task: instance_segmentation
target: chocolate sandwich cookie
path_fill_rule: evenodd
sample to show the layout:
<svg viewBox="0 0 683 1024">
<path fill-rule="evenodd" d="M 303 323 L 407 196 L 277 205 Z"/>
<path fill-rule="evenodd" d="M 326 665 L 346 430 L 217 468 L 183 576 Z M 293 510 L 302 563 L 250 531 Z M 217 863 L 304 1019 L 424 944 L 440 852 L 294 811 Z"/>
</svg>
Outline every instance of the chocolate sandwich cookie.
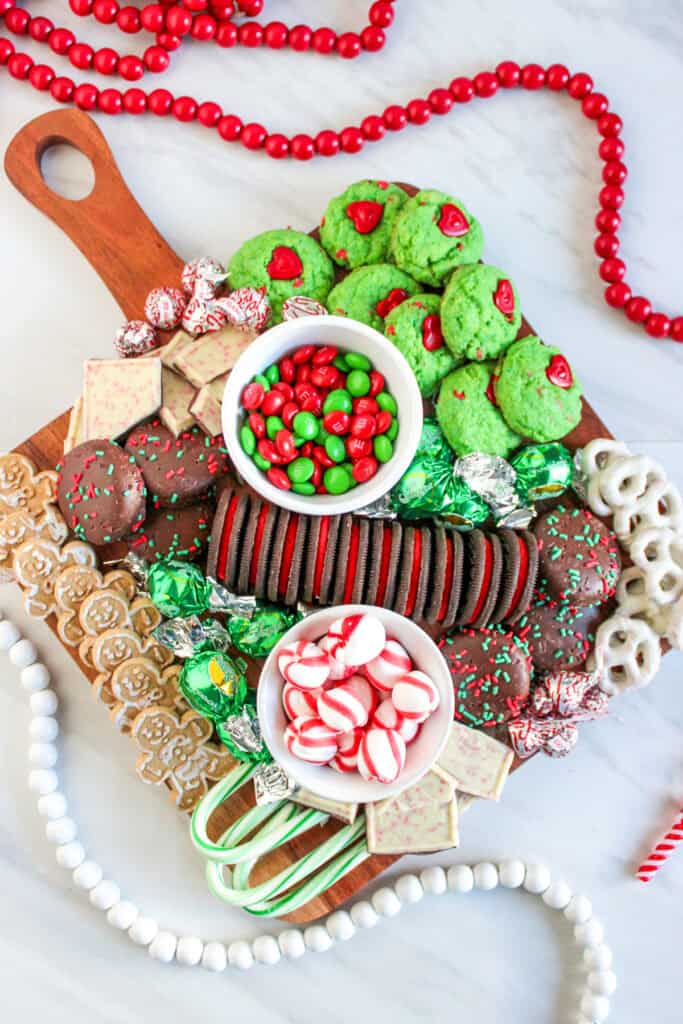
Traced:
<svg viewBox="0 0 683 1024">
<path fill-rule="evenodd" d="M 332 605 L 342 604 L 347 585 L 351 586 L 353 579 L 353 570 L 350 559 L 351 554 L 353 527 L 353 517 L 349 515 L 344 515 L 341 520 L 337 544 L 337 555 L 330 601 Z M 355 547 L 357 551 L 357 532 L 356 530 Z"/>
<path fill-rule="evenodd" d="M 289 547 L 286 540 L 279 584 L 279 599 L 288 605 L 296 605 L 301 596 L 303 563 L 306 547 L 309 517 L 302 515 L 298 515 L 293 538 Z"/>
<path fill-rule="evenodd" d="M 150 496 L 155 505 L 169 507 L 192 504 L 206 497 L 211 488 L 229 470 L 229 461 L 221 434 L 209 439 L 197 426 L 181 433 L 177 438 L 158 420 L 149 420 L 137 427 L 129 434 L 125 444 L 126 451 L 134 458 L 143 476 Z"/>
<path fill-rule="evenodd" d="M 272 549 L 276 531 L 276 527 L 280 510 L 275 505 L 265 504 L 265 515 L 262 510 L 259 514 L 250 569 L 250 589 L 258 599 L 266 599 L 268 574 L 272 556 Z"/>
<path fill-rule="evenodd" d="M 517 531 L 510 529 L 499 529 L 498 534 L 503 550 L 503 571 L 499 598 L 491 617 L 491 622 L 498 623 L 504 621 L 510 624 L 516 622 L 527 610 L 531 601 L 538 571 L 538 549 L 534 535 L 528 531 Z"/>
<path fill-rule="evenodd" d="M 376 570 L 379 576 L 375 598 L 375 604 L 380 607 L 393 608 L 398 580 L 398 570 L 401 553 L 403 528 L 398 522 L 394 522 L 385 527 L 380 562 Z"/>
<path fill-rule="evenodd" d="M 197 504 L 174 509 L 159 509 L 151 512 L 138 530 L 130 534 L 127 539 L 131 551 L 148 562 L 152 562 L 166 558 L 176 558 L 186 560 L 194 560 L 205 550 L 210 540 L 214 508 L 210 502 L 201 502 Z"/>
<path fill-rule="evenodd" d="M 243 529 L 248 515 L 250 499 L 246 493 L 239 493 L 236 497 L 236 502 L 232 519 L 232 525 L 225 566 L 225 584 L 229 590 L 236 592 L 240 562 L 244 539 L 244 533 Z"/>
<path fill-rule="evenodd" d="M 253 593 L 253 587 L 250 583 L 252 561 L 254 553 L 254 546 L 256 534 L 262 512 L 265 517 L 265 505 L 264 501 L 251 497 L 249 508 L 243 527 L 243 539 L 239 563 L 236 589 L 239 595 Z"/>
<path fill-rule="evenodd" d="M 344 603 L 349 602 L 355 604 L 362 602 L 367 573 L 371 571 L 372 566 L 369 560 L 369 545 L 370 523 L 367 519 L 360 517 L 354 517 L 354 527 L 357 531 L 357 548 L 354 567 L 351 575 L 352 584 L 349 591 L 348 585 L 344 595 Z"/>
<path fill-rule="evenodd" d="M 415 555 L 417 550 L 417 559 L 419 564 L 420 540 L 415 538 L 418 532 L 415 527 L 406 525 L 403 529 L 403 534 L 399 559 L 396 585 L 394 598 L 391 606 L 394 611 L 402 615 L 406 614 L 405 610 L 408 604 L 409 595 L 412 589 L 412 578 Z"/>
<path fill-rule="evenodd" d="M 424 611 L 431 581 L 431 572 L 433 556 L 433 541 L 430 529 L 426 526 L 419 529 L 420 541 L 420 561 L 417 573 L 417 580 L 414 603 L 411 608 L 411 602 L 409 597 L 408 607 L 406 614 L 416 621 L 422 621 L 424 617 Z"/>
<path fill-rule="evenodd" d="M 446 580 L 447 547 L 446 540 L 446 532 L 442 526 L 435 526 L 432 530 L 432 570 L 429 591 L 425 601 L 424 618 L 428 624 L 435 624 L 442 604 Z"/>
<path fill-rule="evenodd" d="M 485 629 L 476 630 L 467 629 L 442 639 L 439 646 L 449 668 L 453 682 L 455 701 L 454 719 L 472 727 L 487 729 L 502 725 L 517 715 L 529 697 L 531 664 L 528 648 L 520 638 L 499 628 Z"/>
<path fill-rule="evenodd" d="M 312 517 L 309 526 L 302 575 L 302 600 L 309 605 L 313 600 L 313 592 L 315 580 L 315 570 L 321 526 L 325 522 L 326 533 L 329 524 L 328 517 Z"/>
<path fill-rule="evenodd" d="M 410 527 L 404 528 L 401 558 L 399 565 L 397 589 L 393 607 L 398 613 L 415 620 L 421 620 L 429 581 L 429 572 L 431 564 L 431 536 L 428 528 Z"/>
<path fill-rule="evenodd" d="M 616 536 L 586 508 L 569 508 L 559 505 L 536 520 L 533 530 L 539 549 L 539 585 L 552 599 L 582 605 L 600 603 L 613 596 L 620 573 L 621 563 Z"/>
<path fill-rule="evenodd" d="M 523 632 L 531 651 L 533 664 L 537 672 L 545 673 L 581 667 L 594 647 L 596 630 L 600 623 L 611 611 L 604 605 L 578 606 L 563 602 L 559 603 L 551 601 L 537 603 L 521 617 L 516 627 L 518 632 Z"/>
<path fill-rule="evenodd" d="M 334 576 L 338 550 L 338 541 L 343 516 L 338 515 L 326 518 L 326 524 L 321 524 L 316 560 L 314 584 L 314 599 L 323 605 L 332 603 L 332 593 L 334 585 Z"/>
<path fill-rule="evenodd" d="M 463 595 L 463 591 L 465 571 L 465 545 L 461 534 L 455 530 L 446 531 L 446 535 L 448 556 L 446 566 L 446 576 L 441 608 L 437 620 L 446 629 L 452 628 L 458 616 Z"/>
<path fill-rule="evenodd" d="M 368 562 L 370 568 L 367 574 L 362 601 L 370 605 L 375 605 L 380 578 L 380 571 L 385 533 L 390 536 L 389 528 L 382 519 L 374 519 L 370 521 Z"/>
<path fill-rule="evenodd" d="M 465 535 L 466 563 L 466 588 L 461 610 L 456 620 L 456 625 L 472 627 L 488 625 L 486 616 L 490 615 L 497 600 L 502 570 L 502 548 L 495 534 L 487 533 L 476 529 Z"/>
<path fill-rule="evenodd" d="M 265 595 L 270 602 L 278 602 L 278 595 L 280 575 L 286 542 L 289 534 L 291 546 L 296 529 L 296 516 L 280 507 L 274 532 L 272 545 L 267 573 L 266 591 Z"/>
<path fill-rule="evenodd" d="M 66 454 L 62 464 L 58 465 L 57 500 L 61 512 L 71 532 L 80 539 L 95 544 L 104 544 L 122 539 L 141 525 L 146 515 L 146 490 L 143 475 L 130 454 L 113 442 L 104 440 L 91 440 L 79 445 Z"/>
<path fill-rule="evenodd" d="M 215 516 L 207 561 L 207 575 L 212 576 L 232 591 L 236 586 L 241 548 L 241 528 L 248 509 L 248 497 L 245 492 L 234 490 L 225 490 L 221 496 Z"/>
<path fill-rule="evenodd" d="M 342 517 L 339 534 L 338 548 L 331 603 L 336 604 L 356 603 L 361 600 L 364 586 L 367 567 L 368 537 L 368 521 L 351 515 Z"/>
</svg>

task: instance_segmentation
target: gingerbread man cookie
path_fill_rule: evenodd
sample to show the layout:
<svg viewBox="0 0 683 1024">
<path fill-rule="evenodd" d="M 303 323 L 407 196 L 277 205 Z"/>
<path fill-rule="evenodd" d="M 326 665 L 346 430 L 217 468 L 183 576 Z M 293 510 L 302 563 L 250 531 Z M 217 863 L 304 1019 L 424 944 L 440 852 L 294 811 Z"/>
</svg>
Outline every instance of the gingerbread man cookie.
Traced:
<svg viewBox="0 0 683 1024">
<path fill-rule="evenodd" d="M 157 642 L 153 637 L 141 637 L 130 627 L 116 627 L 106 631 L 88 643 L 87 648 L 88 657 L 92 666 L 99 674 L 95 682 L 98 696 L 108 704 L 105 684 L 117 667 L 129 659 L 143 655 L 149 659 L 162 670 L 172 664 L 174 657 L 171 651 Z"/>
<path fill-rule="evenodd" d="M 23 511 L 36 520 L 40 520 L 50 506 L 55 503 L 57 474 L 53 471 L 36 472 L 35 466 L 24 455 L 14 452 L 0 456 L 0 519 L 17 511 Z"/>
<path fill-rule="evenodd" d="M 15 549 L 26 541 L 32 539 L 45 539 L 60 545 L 67 539 L 68 531 L 65 523 L 56 506 L 47 505 L 44 515 L 35 518 L 26 511 L 17 511 L 0 518 L 0 583 L 14 581 L 13 560 Z"/>
<path fill-rule="evenodd" d="M 55 586 L 59 573 L 70 566 L 77 565 L 92 567 L 96 566 L 96 554 L 89 544 L 79 541 L 68 542 L 63 548 L 53 541 L 35 538 L 21 544 L 14 552 L 13 569 L 17 581 L 25 591 L 24 600 L 27 613 L 42 620 L 57 610 Z"/>
<path fill-rule="evenodd" d="M 135 580 L 131 574 L 123 570 L 114 570 L 103 576 L 98 570 L 90 566 L 76 565 L 68 568 L 59 573 L 55 585 L 55 597 L 57 605 L 57 632 L 63 643 L 69 646 L 77 646 L 84 638 L 85 632 L 78 618 L 79 609 L 87 597 L 102 589 L 119 591 L 129 602 L 134 599 L 136 592 Z"/>
<path fill-rule="evenodd" d="M 148 597 L 135 597 L 131 603 L 127 597 L 116 590 L 103 589 L 87 596 L 79 608 L 79 621 L 84 633 L 84 638 L 79 645 L 79 656 L 85 665 L 93 665 L 91 649 L 96 638 L 108 630 L 129 628 L 142 637 L 148 636 L 161 621 L 161 615 Z"/>
<path fill-rule="evenodd" d="M 121 731 L 128 732 L 137 714 L 147 707 L 188 709 L 177 688 L 177 681 L 181 668 L 178 663 L 162 669 L 150 658 L 145 656 L 136 656 L 128 659 L 115 668 L 110 678 L 105 682 L 100 691 L 100 695 L 109 706 L 112 719 Z"/>
</svg>

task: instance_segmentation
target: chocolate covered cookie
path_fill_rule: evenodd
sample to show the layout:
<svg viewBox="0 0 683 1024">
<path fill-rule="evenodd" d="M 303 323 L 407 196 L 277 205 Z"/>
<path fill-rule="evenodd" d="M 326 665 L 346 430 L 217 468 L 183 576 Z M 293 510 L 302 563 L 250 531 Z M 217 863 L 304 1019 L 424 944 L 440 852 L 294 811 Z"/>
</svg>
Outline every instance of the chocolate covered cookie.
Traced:
<svg viewBox="0 0 683 1024">
<path fill-rule="evenodd" d="M 130 549 L 140 557 L 149 562 L 153 562 L 166 558 L 177 558 L 185 560 L 194 560 L 202 554 L 209 542 L 214 509 L 210 502 L 200 502 L 199 504 L 173 509 L 160 509 L 150 512 L 142 525 L 127 538 Z"/>
<path fill-rule="evenodd" d="M 71 532 L 80 539 L 98 545 L 120 540 L 141 525 L 145 518 L 146 490 L 142 473 L 129 453 L 110 440 L 91 440 L 77 446 L 65 455 L 63 463 L 58 465 L 57 500 L 61 512 Z"/>
<path fill-rule="evenodd" d="M 616 536 L 586 508 L 569 508 L 559 505 L 536 520 L 533 530 L 539 548 L 539 588 L 556 601 L 568 601 L 578 605 L 588 605 L 602 602 L 614 595 L 621 568 L 621 562 Z"/>
<path fill-rule="evenodd" d="M 221 434 L 209 439 L 197 426 L 181 433 L 177 438 L 157 419 L 146 421 L 129 434 L 125 447 L 140 468 L 150 497 L 156 505 L 164 507 L 188 505 L 206 497 L 211 488 L 229 469 L 229 461 Z"/>
<path fill-rule="evenodd" d="M 524 634 L 530 648 L 534 668 L 540 673 L 549 673 L 561 670 L 581 668 L 595 644 L 595 632 L 601 621 L 610 613 L 604 605 L 579 606 L 563 602 L 540 600 L 517 623 L 516 629 Z"/>
<path fill-rule="evenodd" d="M 496 629 L 466 630 L 443 639 L 440 643 L 441 651 L 449 667 L 453 682 L 455 701 L 454 719 L 466 725 L 479 728 L 493 728 L 515 718 L 528 698 L 530 686 L 531 661 L 526 643 L 511 633 Z"/>
</svg>

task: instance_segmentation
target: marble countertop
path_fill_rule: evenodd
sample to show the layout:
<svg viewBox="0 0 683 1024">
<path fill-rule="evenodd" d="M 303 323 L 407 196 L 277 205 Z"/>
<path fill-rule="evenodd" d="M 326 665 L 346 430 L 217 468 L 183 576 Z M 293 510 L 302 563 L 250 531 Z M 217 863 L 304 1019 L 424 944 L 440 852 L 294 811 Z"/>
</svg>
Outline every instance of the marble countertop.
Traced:
<svg viewBox="0 0 683 1024">
<path fill-rule="evenodd" d="M 541 335 L 567 352 L 592 402 L 616 436 L 660 459 L 683 487 L 682 346 L 650 340 L 603 304 L 592 248 L 599 170 L 596 132 L 570 100 L 545 93 L 514 93 L 470 106 L 347 158 L 281 165 L 226 144 L 206 130 L 151 118 L 98 118 L 133 193 L 178 253 L 228 255 L 245 236 L 286 223 L 306 230 L 318 220 L 328 198 L 356 178 L 373 175 L 443 188 L 463 198 L 482 221 L 487 237 L 485 257 L 513 273 L 527 313 Z M 470 1022 L 557 1022 L 573 1019 L 578 956 L 567 928 L 525 895 L 500 892 L 426 901 L 325 955 L 244 975 L 163 968 L 111 931 L 58 869 L 26 786 L 27 704 L 5 660 L 0 664 L 0 744 L 4 783 L 0 788 L 0 1004 L 26 1021 L 169 1024 L 222 1017 L 271 1024 L 316 1021 L 441 1021 L 448 1013 Z M 345 124 L 509 57 L 588 70 L 624 119 L 629 175 L 622 238 L 631 281 L 669 312 L 680 297 L 682 38 L 679 2 L 637 4 L 624 0 L 519 0 L 515 2 L 401 3 L 386 51 L 349 64 L 309 55 L 182 49 L 162 86 L 221 101 L 226 109 L 289 133 Z M 501 806 L 477 805 L 463 821 L 461 849 L 433 858 L 412 858 L 414 866 L 516 856 L 545 860 L 576 889 L 591 894 L 614 951 L 619 984 L 612 1015 L 623 1024 L 678 1021 L 679 922 L 683 852 L 647 888 L 632 880 L 633 867 L 683 800 L 681 655 L 667 657 L 655 685 L 618 702 L 608 720 L 584 727 L 578 751 L 563 762 L 539 758 L 509 782 Z M 55 673 L 63 703 L 62 772 L 85 845 L 135 902 L 172 929 L 227 939 L 254 935 L 259 925 L 213 901 L 177 813 L 158 792 L 138 784 L 128 741 L 119 736 L 45 626 L 22 618 L 15 588 L 0 588 L 0 610 L 19 619 Z M 63 409 L 78 392 L 83 358 L 108 355 L 121 312 L 78 251 L 2 179 L 3 230 L 0 245 L 1 450 L 12 446 Z M 0 105 L 0 150 L 24 122 L 51 108 L 42 96 L 4 77 Z M 348 28 L 358 25 L 367 3 L 267 2 L 269 16 L 296 23 L 321 6 L 326 23 Z M 49 182 L 74 196 L 89 178 L 80 159 L 60 151 L 45 164 Z M 110 32 L 54 3 L 39 8 L 97 46 L 111 43 Z"/>
</svg>

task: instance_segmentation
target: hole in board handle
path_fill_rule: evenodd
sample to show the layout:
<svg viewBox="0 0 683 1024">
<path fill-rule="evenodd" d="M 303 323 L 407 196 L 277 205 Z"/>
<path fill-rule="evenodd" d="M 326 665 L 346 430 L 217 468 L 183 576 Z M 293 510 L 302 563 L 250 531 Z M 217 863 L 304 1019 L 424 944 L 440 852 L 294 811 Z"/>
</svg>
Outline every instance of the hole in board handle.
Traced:
<svg viewBox="0 0 683 1024">
<path fill-rule="evenodd" d="M 95 171 L 89 158 L 69 143 L 55 143 L 44 150 L 40 158 L 40 169 L 43 179 L 50 190 L 66 199 L 74 201 L 85 199 L 92 193 L 95 183 Z"/>
</svg>

